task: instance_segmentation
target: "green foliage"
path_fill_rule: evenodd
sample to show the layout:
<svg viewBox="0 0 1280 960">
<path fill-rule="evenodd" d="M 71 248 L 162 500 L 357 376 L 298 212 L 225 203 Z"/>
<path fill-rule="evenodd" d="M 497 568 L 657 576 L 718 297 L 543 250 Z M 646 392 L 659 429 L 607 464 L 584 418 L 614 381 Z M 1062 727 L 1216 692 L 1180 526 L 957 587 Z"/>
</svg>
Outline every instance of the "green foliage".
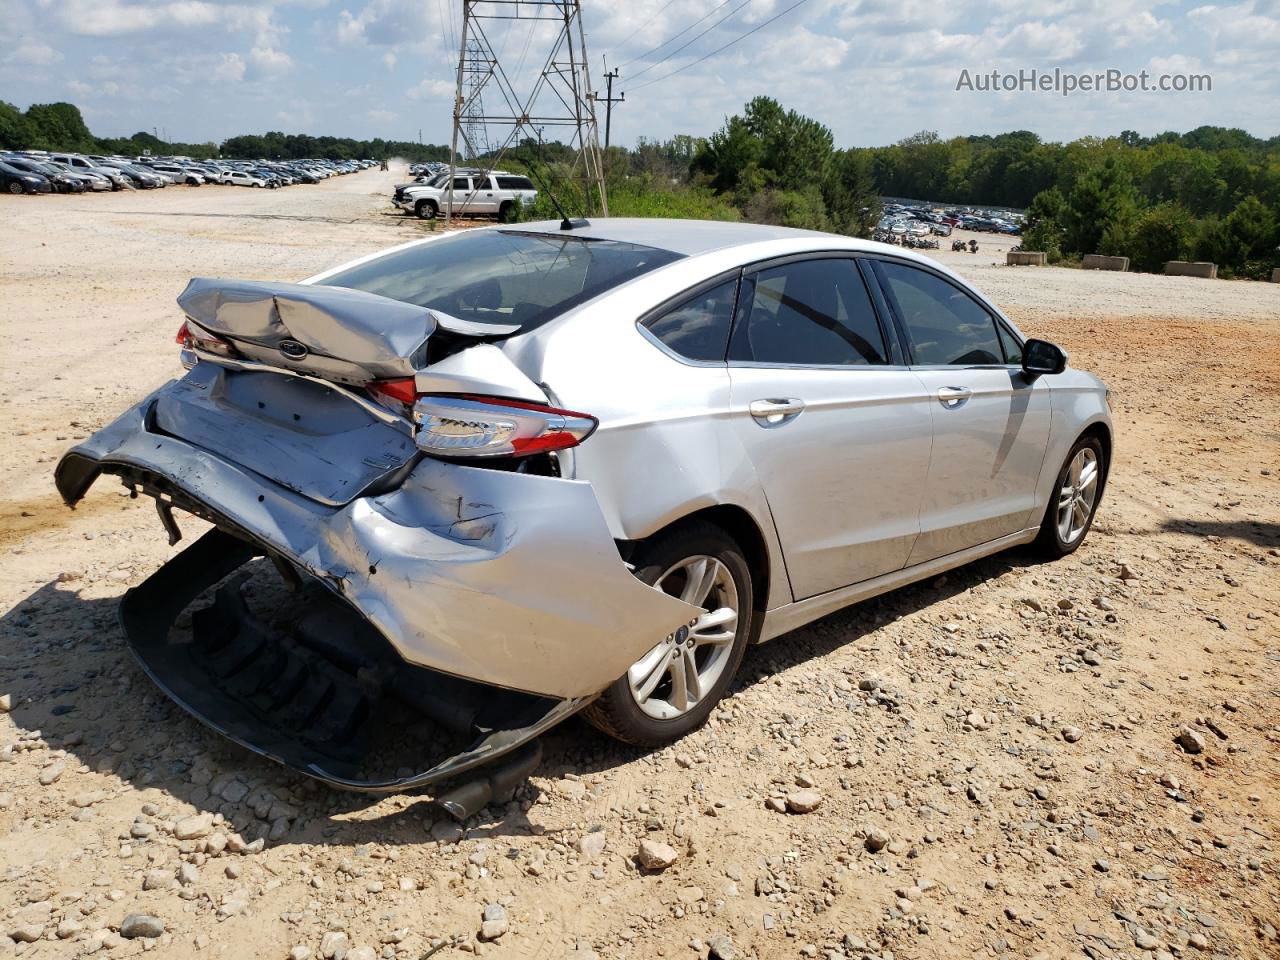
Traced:
<svg viewBox="0 0 1280 960">
<path fill-rule="evenodd" d="M 1189 256 L 1195 228 L 1195 223 L 1190 213 L 1179 204 L 1167 202 L 1156 205 L 1143 213 L 1135 224 L 1132 236 L 1126 250 L 1118 255 L 1129 255 L 1132 269 L 1147 272 L 1161 272 L 1165 262 L 1172 260 L 1184 260 Z"/>
<path fill-rule="evenodd" d="M 24 149 L 32 147 L 35 139 L 35 134 L 27 118 L 16 106 L 4 101 L 0 101 L 0 149 Z"/>
<path fill-rule="evenodd" d="M 1022 235 L 1022 245 L 1024 249 L 1046 253 L 1049 260 L 1054 263 L 1062 257 L 1065 232 L 1062 222 L 1066 214 L 1067 204 L 1061 192 L 1055 186 L 1036 195 L 1026 212 L 1026 221 Z"/>
<path fill-rule="evenodd" d="M 25 116 L 35 149 L 60 149 L 80 151 L 96 150 L 96 142 L 90 133 L 77 107 L 64 101 L 50 104 L 34 104 L 27 109 Z"/>
<path fill-rule="evenodd" d="M 1203 225 L 1196 242 L 1196 257 L 1219 264 L 1222 275 L 1263 279 L 1269 271 L 1268 267 L 1280 258 L 1277 248 L 1280 244 L 1280 229 L 1275 212 L 1267 208 L 1257 197 L 1248 196 L 1225 219 L 1208 221 Z"/>
</svg>

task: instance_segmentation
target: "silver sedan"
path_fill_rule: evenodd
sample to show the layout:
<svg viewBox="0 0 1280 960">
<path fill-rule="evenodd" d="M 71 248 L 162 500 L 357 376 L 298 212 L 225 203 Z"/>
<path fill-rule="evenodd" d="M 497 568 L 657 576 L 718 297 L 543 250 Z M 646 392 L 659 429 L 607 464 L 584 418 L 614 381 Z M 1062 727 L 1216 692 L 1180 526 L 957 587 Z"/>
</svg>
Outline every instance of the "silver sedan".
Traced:
<svg viewBox="0 0 1280 960">
<path fill-rule="evenodd" d="M 474 229 L 413 242 L 294 284 L 195 279 L 182 295 L 181 353 L 188 370 L 62 458 L 56 482 L 73 506 L 102 472 L 153 498 L 173 543 L 191 513 L 213 528 L 122 601 L 122 620 L 131 647 L 153 680 L 203 721 L 253 749 L 337 785 L 377 791 L 432 783 L 497 758 L 579 709 L 599 728 L 631 744 L 662 745 L 699 726 L 728 689 L 748 645 L 780 636 L 839 608 L 1008 548 L 1029 544 L 1049 558 L 1074 552 L 1090 529 L 1112 458 L 1112 428 L 1105 387 L 1046 341 L 1025 338 L 994 304 L 942 265 L 901 249 L 838 236 L 746 224 L 613 219 Z M 269 575 L 288 587 L 280 597 L 245 585 Z M 403 733 L 421 720 L 434 732 L 410 744 Z"/>
</svg>

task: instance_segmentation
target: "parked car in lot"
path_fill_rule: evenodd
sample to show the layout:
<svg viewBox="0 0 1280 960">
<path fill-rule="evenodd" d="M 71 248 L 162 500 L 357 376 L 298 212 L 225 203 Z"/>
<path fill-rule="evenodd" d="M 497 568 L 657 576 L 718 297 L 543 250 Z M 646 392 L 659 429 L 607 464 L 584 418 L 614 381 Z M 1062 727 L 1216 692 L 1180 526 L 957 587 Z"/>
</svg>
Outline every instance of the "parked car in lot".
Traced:
<svg viewBox="0 0 1280 960">
<path fill-rule="evenodd" d="M 449 175 L 447 170 L 428 183 L 405 185 L 402 189 L 398 187 L 393 201 L 398 207 L 423 219 L 433 219 L 442 214 L 448 206 L 454 216 L 491 216 L 505 222 L 513 218 L 518 211 L 534 202 L 537 192 L 529 177 L 498 170 L 488 175 L 482 171 L 459 173 L 454 177 L 452 192 L 449 187 Z"/>
<path fill-rule="evenodd" d="M 53 191 L 53 186 L 50 180 L 42 175 L 18 168 L 0 160 L 0 189 L 8 193 L 17 195 L 24 194 L 47 193 Z"/>
<path fill-rule="evenodd" d="M 267 181 L 261 177 L 254 175 L 242 170 L 229 170 L 224 173 L 222 179 L 222 183 L 240 186 L 261 187 L 267 187 Z"/>
<path fill-rule="evenodd" d="M 83 193 L 87 186 L 83 179 L 72 175 L 51 164 L 28 157 L 11 154 L 0 156 L 8 165 L 25 172 L 42 176 L 51 182 L 56 193 Z"/>
<path fill-rule="evenodd" d="M 60 495 L 74 506 L 104 472 L 154 499 L 172 541 L 189 512 L 214 526 L 121 601 L 123 632 L 145 670 L 176 702 L 235 741 L 329 783 L 366 790 L 403 790 L 440 781 L 514 750 L 577 710 L 606 732 L 633 744 L 664 744 L 699 726 L 726 691 L 749 643 L 776 637 L 846 605 L 1020 544 L 1051 558 L 1074 552 L 1087 535 L 1108 477 L 1113 437 L 1105 387 L 1048 342 L 1025 338 L 991 301 L 937 262 L 895 247 L 833 235 L 738 223 L 609 219 L 564 230 L 556 221 L 454 232 L 376 254 L 297 283 L 195 279 L 181 296 L 184 378 L 170 382 L 64 455 L 55 472 Z"/>
<path fill-rule="evenodd" d="M 68 176 L 78 180 L 83 184 L 86 191 L 97 192 L 110 191 L 114 188 L 111 179 L 101 174 L 93 172 L 85 168 L 73 168 L 69 166 L 49 159 L 46 164 L 56 169 Z"/>
<path fill-rule="evenodd" d="M 168 183 L 167 179 L 148 168 L 111 159 L 104 159 L 100 162 L 105 166 L 119 170 L 132 180 L 135 186 L 144 189 L 151 189 L 164 187 Z"/>
</svg>

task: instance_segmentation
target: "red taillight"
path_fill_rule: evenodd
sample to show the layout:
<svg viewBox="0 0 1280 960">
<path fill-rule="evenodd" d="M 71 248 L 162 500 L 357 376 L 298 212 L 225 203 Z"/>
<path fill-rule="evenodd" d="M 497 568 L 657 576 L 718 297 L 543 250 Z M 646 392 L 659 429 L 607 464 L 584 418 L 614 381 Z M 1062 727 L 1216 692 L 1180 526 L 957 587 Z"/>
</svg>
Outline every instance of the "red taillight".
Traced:
<svg viewBox="0 0 1280 960">
<path fill-rule="evenodd" d="M 387 403 L 410 408 L 416 427 L 415 443 L 425 452 L 444 457 L 517 457 L 573 447 L 585 440 L 596 428 L 598 421 L 593 416 L 536 402 L 479 395 L 418 395 L 414 393 L 414 380 L 406 378 L 371 382 L 368 386 L 370 393 Z"/>
<path fill-rule="evenodd" d="M 406 406 L 412 406 L 418 397 L 414 378 L 397 379 L 374 381 L 367 384 L 367 389 L 380 399 L 384 397 Z"/>
<path fill-rule="evenodd" d="M 185 320 L 179 329 L 174 341 L 185 350 L 198 350 L 226 357 L 237 357 L 237 352 L 232 343 L 200 327 L 189 320 Z"/>
</svg>

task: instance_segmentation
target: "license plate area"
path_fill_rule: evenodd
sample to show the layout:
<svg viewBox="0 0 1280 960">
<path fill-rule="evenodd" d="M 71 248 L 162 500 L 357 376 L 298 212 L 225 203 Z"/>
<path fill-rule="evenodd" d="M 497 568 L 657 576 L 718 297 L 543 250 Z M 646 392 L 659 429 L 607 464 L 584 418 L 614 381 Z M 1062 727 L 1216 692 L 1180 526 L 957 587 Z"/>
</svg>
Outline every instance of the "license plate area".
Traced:
<svg viewBox="0 0 1280 960">
<path fill-rule="evenodd" d="M 313 381 L 271 372 L 229 370 L 212 363 L 201 363 L 157 398 L 151 422 L 155 430 L 184 440 L 257 473 L 294 492 L 330 506 L 342 506 L 406 470 L 420 456 L 407 429 L 381 421 L 339 391 Z"/>
</svg>

